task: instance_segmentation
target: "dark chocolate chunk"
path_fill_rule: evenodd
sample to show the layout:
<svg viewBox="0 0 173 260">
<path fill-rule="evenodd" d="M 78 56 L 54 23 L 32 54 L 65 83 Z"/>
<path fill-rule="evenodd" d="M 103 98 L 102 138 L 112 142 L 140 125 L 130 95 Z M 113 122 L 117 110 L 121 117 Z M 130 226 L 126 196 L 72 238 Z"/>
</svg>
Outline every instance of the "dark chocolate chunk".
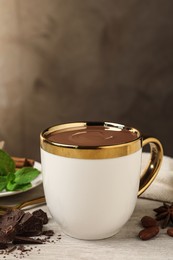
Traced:
<svg viewBox="0 0 173 260">
<path fill-rule="evenodd" d="M 34 216 L 41 219 L 43 223 L 43 224 L 47 224 L 48 223 L 48 219 L 47 214 L 42 210 L 40 209 L 33 212 L 33 214 Z"/>
<path fill-rule="evenodd" d="M 48 220 L 47 214 L 43 211 L 41 209 L 36 211 L 32 214 L 28 212 L 26 213 L 22 210 L 17 209 L 15 210 L 11 210 L 7 211 L 4 215 L 0 216 L 0 247 L 1 253 L 5 252 L 5 254 L 10 254 L 8 253 L 12 252 L 20 247 L 21 247 L 21 249 L 23 244 L 42 244 L 48 241 L 50 242 L 50 238 L 53 234 L 54 236 L 54 232 L 55 231 L 51 230 L 42 231 L 44 223 L 45 224 L 47 224 Z M 40 236 L 38 235 L 43 235 L 47 236 L 43 239 L 35 238 L 32 237 L 35 236 Z M 28 251 L 28 249 L 22 249 L 21 252 Z M 19 246 L 15 246 L 15 244 L 19 244 Z"/>
<path fill-rule="evenodd" d="M 3 230 L 5 226 L 10 226 L 8 225 L 15 227 L 23 216 L 25 214 L 23 210 L 15 209 L 17 210 L 12 210 L 6 211 L 8 212 L 3 215 L 1 215 L 0 220 L 0 230 Z"/>
<path fill-rule="evenodd" d="M 2 243 L 2 245 L 0 242 L 0 249 L 7 249 L 8 248 L 8 244 L 6 244 Z"/>
<path fill-rule="evenodd" d="M 0 230 L 0 244 L 4 244 L 12 241 L 15 235 L 16 235 L 16 231 L 14 227 L 13 226 L 10 226 L 6 227 L 2 227 L 4 228 Z"/>
<path fill-rule="evenodd" d="M 39 232 L 39 230 L 35 232 L 23 232 L 19 234 L 18 232 L 17 235 L 21 235 L 27 237 L 33 237 L 42 235 L 42 231 L 40 230 Z"/>
<path fill-rule="evenodd" d="M 19 236 L 15 236 L 13 240 L 13 244 L 41 244 L 43 243 L 41 239 L 36 239 L 29 237 Z"/>
<path fill-rule="evenodd" d="M 40 233 L 42 230 L 43 224 L 41 219 L 36 217 L 30 213 L 28 212 L 27 212 L 20 221 L 17 229 L 17 235 L 19 234 L 23 234 L 27 233 L 31 235 L 29 236 L 32 236 L 32 233 L 40 234 Z"/>
<path fill-rule="evenodd" d="M 46 230 L 42 232 L 42 235 L 49 236 L 53 236 L 54 235 L 54 231 L 52 230 Z"/>
</svg>

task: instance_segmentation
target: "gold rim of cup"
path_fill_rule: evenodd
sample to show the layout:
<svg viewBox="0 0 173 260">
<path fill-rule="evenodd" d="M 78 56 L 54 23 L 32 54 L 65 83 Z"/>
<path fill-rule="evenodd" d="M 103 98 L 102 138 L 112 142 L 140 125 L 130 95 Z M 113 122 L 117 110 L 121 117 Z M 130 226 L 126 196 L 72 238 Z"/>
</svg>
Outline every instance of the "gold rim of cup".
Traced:
<svg viewBox="0 0 173 260">
<path fill-rule="evenodd" d="M 40 144 L 42 149 L 49 153 L 61 156 L 70 158 L 89 159 L 98 159 L 115 158 L 125 156 L 136 152 L 141 149 L 142 145 L 142 138 L 140 133 L 137 129 L 119 124 L 107 122 L 78 122 L 74 123 L 69 123 L 52 126 L 44 130 L 40 135 Z M 85 146 L 71 145 L 63 144 L 51 141 L 47 138 L 50 134 L 56 131 L 61 131 L 71 129 L 80 129 L 88 126 L 104 126 L 113 129 L 127 130 L 133 133 L 136 133 L 137 138 L 129 142 L 116 145 L 91 146 Z"/>
</svg>

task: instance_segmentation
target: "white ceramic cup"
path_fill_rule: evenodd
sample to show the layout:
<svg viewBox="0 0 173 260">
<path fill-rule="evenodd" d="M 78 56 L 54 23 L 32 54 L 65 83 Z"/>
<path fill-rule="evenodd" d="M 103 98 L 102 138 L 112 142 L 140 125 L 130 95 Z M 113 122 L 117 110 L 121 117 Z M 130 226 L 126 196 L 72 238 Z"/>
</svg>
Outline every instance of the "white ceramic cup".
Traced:
<svg viewBox="0 0 173 260">
<path fill-rule="evenodd" d="M 83 122 L 72 123 L 54 126 L 44 130 L 41 134 L 41 158 L 44 190 L 47 204 L 51 214 L 66 234 L 76 238 L 90 240 L 106 238 L 115 235 L 129 219 L 133 212 L 135 207 L 137 198 L 152 182 L 156 176 L 160 167 L 163 155 L 163 151 L 162 146 L 158 140 L 151 137 L 144 139 L 138 130 L 118 124 L 105 122 L 95 123 Z M 129 142 L 116 145 L 91 147 L 84 147 L 57 143 L 49 140 L 48 135 L 55 131 L 63 131 L 63 129 L 78 128 L 96 124 L 106 126 L 119 131 L 124 129 L 136 133 L 137 138 Z M 141 165 L 142 147 L 147 144 L 150 144 L 151 157 L 148 167 L 142 175 L 141 173 Z"/>
</svg>

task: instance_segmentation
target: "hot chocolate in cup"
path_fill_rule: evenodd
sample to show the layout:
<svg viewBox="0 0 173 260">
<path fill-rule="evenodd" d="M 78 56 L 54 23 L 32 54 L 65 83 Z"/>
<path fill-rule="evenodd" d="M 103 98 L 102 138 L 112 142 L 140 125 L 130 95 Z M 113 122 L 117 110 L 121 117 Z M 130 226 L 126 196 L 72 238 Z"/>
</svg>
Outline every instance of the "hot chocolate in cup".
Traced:
<svg viewBox="0 0 173 260">
<path fill-rule="evenodd" d="M 66 234 L 76 238 L 93 240 L 106 238 L 115 235 L 129 219 L 133 212 L 135 207 L 137 198 L 152 182 L 156 176 L 159 170 L 163 156 L 163 151 L 161 143 L 154 137 L 143 138 L 139 130 L 119 124 L 107 122 L 78 122 L 53 126 L 48 128 L 41 133 L 41 157 L 43 177 L 43 183 L 47 205 L 52 216 Z M 151 157 L 145 172 L 141 174 L 141 165 L 142 149 L 145 144 L 150 144 Z"/>
</svg>

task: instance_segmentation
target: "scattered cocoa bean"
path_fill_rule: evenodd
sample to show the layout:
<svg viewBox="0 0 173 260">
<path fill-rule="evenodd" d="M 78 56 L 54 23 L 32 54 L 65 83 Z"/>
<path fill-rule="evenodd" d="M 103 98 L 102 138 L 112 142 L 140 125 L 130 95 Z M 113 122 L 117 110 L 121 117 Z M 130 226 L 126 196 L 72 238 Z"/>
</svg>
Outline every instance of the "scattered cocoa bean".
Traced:
<svg viewBox="0 0 173 260">
<path fill-rule="evenodd" d="M 157 221 L 153 218 L 149 216 L 145 216 L 141 219 L 141 223 L 144 228 L 153 227 L 153 226 L 157 226 Z"/>
<path fill-rule="evenodd" d="M 141 240 L 148 240 L 156 236 L 159 232 L 159 227 L 157 226 L 152 226 L 154 227 L 149 227 L 144 229 L 140 231 L 138 235 Z"/>
<path fill-rule="evenodd" d="M 167 234 L 172 237 L 173 237 L 173 228 L 168 228 L 167 230 Z"/>
</svg>

